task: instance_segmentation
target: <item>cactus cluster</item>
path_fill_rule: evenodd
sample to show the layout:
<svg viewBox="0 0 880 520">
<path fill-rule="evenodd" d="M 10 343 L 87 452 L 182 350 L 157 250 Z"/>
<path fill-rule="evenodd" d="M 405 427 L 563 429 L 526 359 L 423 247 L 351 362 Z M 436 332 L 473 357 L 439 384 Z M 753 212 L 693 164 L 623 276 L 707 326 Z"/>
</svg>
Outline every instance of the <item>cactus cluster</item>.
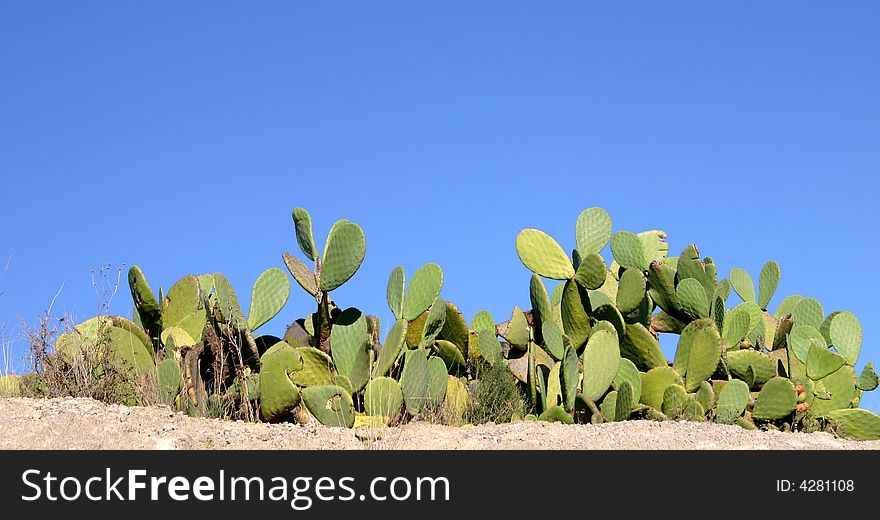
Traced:
<svg viewBox="0 0 880 520">
<path fill-rule="evenodd" d="M 664 232 L 657 230 L 634 233 L 623 231 L 611 232 L 611 219 L 598 207 L 582 212 L 576 223 L 576 247 L 569 256 L 553 238 L 539 230 L 525 229 L 516 237 L 517 252 L 524 265 L 534 273 L 531 280 L 533 338 L 545 352 L 549 377 L 561 377 L 563 391 L 548 403 L 536 398 L 532 405 L 539 411 L 553 409 L 551 416 L 559 420 L 558 405 L 576 421 L 615 421 L 633 417 L 683 419 L 789 430 L 827 426 L 844 435 L 860 438 L 880 439 L 879 417 L 857 407 L 862 392 L 876 389 L 878 377 L 869 363 L 859 376 L 854 369 L 861 348 L 862 332 L 858 320 L 851 312 L 826 313 L 818 300 L 795 295 L 784 298 L 773 313 L 768 310 L 782 275 L 777 263 L 769 260 L 760 271 L 757 288 L 746 270 L 733 268 L 726 279 L 720 279 L 713 259 L 701 256 L 695 244 L 688 245 L 678 257 L 669 257 Z M 666 360 L 658 343 L 661 332 L 680 335 L 673 361 Z M 561 280 L 548 303 L 541 278 Z M 599 254 L 609 243 L 612 255 L 610 266 Z M 574 366 L 581 370 L 580 387 L 564 383 L 577 380 Z M 731 289 L 741 301 L 731 303 Z"/>
<path fill-rule="evenodd" d="M 482 366 L 502 366 L 514 376 L 531 408 L 527 418 L 568 423 L 618 421 L 634 419 L 712 421 L 745 427 L 793 430 L 826 428 L 854 438 L 880 439 L 880 417 L 857 406 L 862 393 L 878 387 L 878 377 L 870 363 L 856 374 L 863 333 L 857 317 L 846 311 L 827 314 L 818 300 L 791 294 L 770 310 L 780 278 L 780 267 L 772 260 L 763 266 L 756 285 L 747 271 L 737 268 L 720 278 L 715 262 L 690 244 L 677 256 L 670 256 L 664 231 L 613 232 L 611 217 L 602 208 L 589 208 L 577 216 L 574 247 L 569 254 L 554 238 L 537 229 L 520 230 L 515 242 L 518 258 L 533 273 L 529 282 L 530 309 L 513 308 L 510 318 L 500 324 L 485 310 L 468 320 L 454 303 L 442 299 L 443 271 L 437 263 L 424 264 L 408 282 L 403 266 L 390 272 L 386 300 L 395 320 L 382 341 L 380 320 L 357 309 L 339 307 L 329 294 L 355 275 L 367 252 L 364 234 L 359 225 L 342 219 L 332 226 L 322 253 L 313 238 L 311 215 L 302 207 L 292 211 L 296 240 L 305 261 L 287 252 L 281 256 L 295 282 L 315 300 L 315 312 L 290 324 L 281 338 L 255 332 L 281 311 L 290 294 L 290 281 L 282 270 L 273 267 L 260 275 L 253 287 L 249 313 L 245 315 L 230 283 L 221 273 L 185 277 L 156 298 L 139 267 L 132 267 L 128 277 L 135 308 L 134 318 L 101 317 L 86 321 L 58 340 L 58 352 L 71 352 L 82 342 L 95 340 L 122 366 L 157 380 L 161 400 L 191 413 L 204 414 L 212 402 L 231 403 L 265 421 L 312 420 L 334 427 L 390 424 L 436 412 L 451 424 L 462 424 Z M 667 361 L 659 344 L 660 333 L 679 335 L 674 358 Z M 549 292 L 545 280 L 558 281 Z"/>
</svg>

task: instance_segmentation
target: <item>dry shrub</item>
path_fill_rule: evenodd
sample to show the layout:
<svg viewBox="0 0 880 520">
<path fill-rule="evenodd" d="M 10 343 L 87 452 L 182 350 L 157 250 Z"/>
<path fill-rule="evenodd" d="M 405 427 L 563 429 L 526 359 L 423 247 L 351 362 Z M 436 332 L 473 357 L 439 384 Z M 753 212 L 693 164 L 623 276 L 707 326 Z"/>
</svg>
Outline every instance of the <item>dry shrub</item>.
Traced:
<svg viewBox="0 0 880 520">
<path fill-rule="evenodd" d="M 112 360 L 110 352 L 100 333 L 95 341 L 72 342 L 72 348 L 62 354 L 55 350 L 55 342 L 60 335 L 66 333 L 76 334 L 71 317 L 53 318 L 49 312 L 41 316 L 37 325 L 33 327 L 22 323 L 29 350 L 32 372 L 21 376 L 21 395 L 28 397 L 85 397 L 112 404 L 141 405 L 156 403 L 158 393 L 158 386 L 154 378 L 141 374 Z"/>
<path fill-rule="evenodd" d="M 477 379 L 469 390 L 470 397 L 464 418 L 467 423 L 474 424 L 511 422 L 512 417 L 521 417 L 528 413 L 528 406 L 518 382 L 504 363 L 500 362 L 493 365 L 484 362 L 477 367 Z"/>
</svg>

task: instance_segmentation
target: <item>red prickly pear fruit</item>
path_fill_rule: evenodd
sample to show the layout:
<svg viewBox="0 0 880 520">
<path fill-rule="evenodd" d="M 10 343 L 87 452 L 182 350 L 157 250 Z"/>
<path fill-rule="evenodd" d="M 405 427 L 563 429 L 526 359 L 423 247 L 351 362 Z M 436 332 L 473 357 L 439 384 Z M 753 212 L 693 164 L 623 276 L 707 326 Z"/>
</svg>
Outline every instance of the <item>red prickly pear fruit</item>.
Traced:
<svg viewBox="0 0 880 520">
<path fill-rule="evenodd" d="M 803 394 L 805 391 L 805 389 L 803 385 L 799 384 L 796 386 L 796 390 L 798 394 Z"/>
<path fill-rule="evenodd" d="M 810 408 L 810 403 L 804 402 L 797 404 L 796 409 L 797 413 L 802 413 L 806 411 L 806 410 Z"/>
</svg>

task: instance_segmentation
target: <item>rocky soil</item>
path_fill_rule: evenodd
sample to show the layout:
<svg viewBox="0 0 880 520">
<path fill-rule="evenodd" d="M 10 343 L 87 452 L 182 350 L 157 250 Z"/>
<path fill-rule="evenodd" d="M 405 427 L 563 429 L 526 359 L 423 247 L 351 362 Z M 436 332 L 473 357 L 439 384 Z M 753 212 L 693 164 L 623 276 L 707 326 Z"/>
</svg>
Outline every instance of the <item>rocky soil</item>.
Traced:
<svg viewBox="0 0 880 520">
<path fill-rule="evenodd" d="M 104 404 L 90 399 L 12 399 L 0 399 L 0 449 L 360 449 L 514 450 L 519 449 L 665 449 L 692 450 L 719 449 L 797 450 L 812 449 L 880 449 L 880 441 L 855 441 L 841 439 L 827 433 L 793 433 L 748 431 L 736 426 L 682 422 L 633 421 L 598 425 L 569 425 L 529 422 L 456 428 L 420 422 L 378 430 L 360 431 L 324 427 L 316 424 L 259 424 L 192 418 L 163 407 L 128 407 Z"/>
</svg>

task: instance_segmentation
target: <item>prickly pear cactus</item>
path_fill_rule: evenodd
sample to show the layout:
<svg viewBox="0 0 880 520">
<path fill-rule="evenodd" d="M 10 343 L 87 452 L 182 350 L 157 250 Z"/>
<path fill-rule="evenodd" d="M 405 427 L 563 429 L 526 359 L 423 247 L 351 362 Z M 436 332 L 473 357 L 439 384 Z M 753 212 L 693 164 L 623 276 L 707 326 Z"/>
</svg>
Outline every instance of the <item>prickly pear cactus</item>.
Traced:
<svg viewBox="0 0 880 520">
<path fill-rule="evenodd" d="M 794 410 L 797 404 L 798 395 L 794 386 L 788 378 L 776 377 L 766 383 L 758 394 L 752 414 L 755 419 L 762 420 L 776 420 L 781 419 L 791 414 Z"/>
<path fill-rule="evenodd" d="M 270 268 L 262 273 L 255 283 L 252 292 L 250 308 L 248 316 L 248 326 L 251 331 L 255 331 L 269 321 L 279 313 L 288 300 L 290 292 L 290 283 L 285 273 L 280 268 Z"/>
<path fill-rule="evenodd" d="M 591 336 L 585 348 L 582 356 L 583 364 L 583 374 L 582 391 L 586 398 L 596 402 L 607 391 L 617 374 L 621 358 L 616 334 L 607 330 L 601 330 Z"/>
<path fill-rule="evenodd" d="M 575 270 L 569 257 L 554 239 L 542 231 L 535 229 L 523 229 L 516 237 L 516 249 L 520 259 L 526 267 L 536 274 L 545 278 L 561 280 L 565 280 L 573 278 L 575 274 Z"/>
<path fill-rule="evenodd" d="M 364 411 L 370 416 L 381 416 L 393 419 L 398 416 L 402 409 L 403 405 L 403 394 L 399 384 L 396 380 L 388 377 L 378 377 L 367 384 L 364 394 Z"/>
<path fill-rule="evenodd" d="M 302 392 L 302 400 L 309 412 L 324 426 L 350 428 L 354 425 L 355 414 L 350 394 L 342 387 L 331 385 L 307 387 Z"/>
<path fill-rule="evenodd" d="M 282 342 L 277 344 L 266 351 L 261 358 L 260 385 L 261 392 L 260 409 L 263 419 L 267 421 L 275 421 L 285 418 L 300 402 L 300 390 L 291 379 L 291 375 L 301 370 L 303 366 L 302 358 L 297 350 Z"/>
<path fill-rule="evenodd" d="M 880 440 L 880 416 L 870 411 L 861 409 L 841 409 L 826 413 L 823 417 L 832 424 L 836 433 L 848 437 L 864 440 Z"/>
<path fill-rule="evenodd" d="M 716 417 L 717 422 L 725 424 L 733 424 L 737 419 L 741 417 L 746 408 L 749 398 L 749 389 L 747 384 L 740 380 L 735 379 L 728 382 L 723 386 L 718 394 Z"/>
</svg>

